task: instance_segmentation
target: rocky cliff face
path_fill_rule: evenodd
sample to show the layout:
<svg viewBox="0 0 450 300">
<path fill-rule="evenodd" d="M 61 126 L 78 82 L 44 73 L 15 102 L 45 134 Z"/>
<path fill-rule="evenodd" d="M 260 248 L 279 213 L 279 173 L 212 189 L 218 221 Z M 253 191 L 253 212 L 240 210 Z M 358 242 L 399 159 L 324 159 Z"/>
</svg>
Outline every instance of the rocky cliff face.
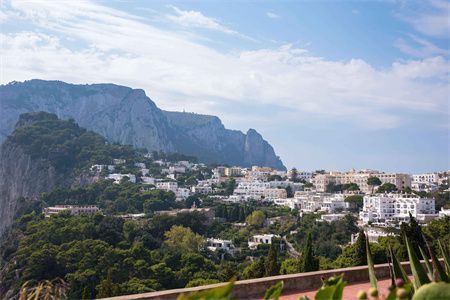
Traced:
<svg viewBox="0 0 450 300">
<path fill-rule="evenodd" d="M 249 131 L 250 135 L 239 131 L 227 130 L 218 117 L 188 113 L 166 112 L 159 109 L 152 100 L 145 95 L 144 91 L 111 84 L 73 85 L 58 81 L 31 80 L 21 83 L 11 83 L 0 87 L 0 142 L 10 134 L 20 114 L 25 112 L 40 111 L 45 111 L 57 114 L 61 118 L 67 119 L 72 118 L 82 127 L 92 130 L 104 136 L 111 141 L 147 149 L 168 152 L 177 152 L 185 154 L 194 155 L 204 162 L 224 163 L 246 166 L 257 165 L 273 167 L 279 169 L 285 169 L 281 161 L 276 155 L 272 147 L 254 130 Z"/>
<path fill-rule="evenodd" d="M 163 111 L 172 126 L 179 132 L 183 133 L 182 137 L 174 140 L 175 147 L 184 153 L 199 157 L 203 157 L 206 161 L 213 162 L 225 162 L 231 165 L 252 166 L 252 165 L 269 166 L 279 169 L 285 169 L 280 159 L 276 155 L 271 145 L 262 138 L 263 137 L 252 128 L 245 134 L 240 131 L 226 129 L 218 117 L 212 116 L 191 113 L 171 112 Z"/>
<path fill-rule="evenodd" d="M 31 157 L 23 152 L 20 146 L 7 142 L 0 147 L 0 237 L 5 229 L 11 225 L 16 214 L 27 202 L 34 201 L 41 192 L 50 190 L 64 179 L 58 177 L 53 167 L 48 164 L 45 160 L 32 161 Z"/>
<path fill-rule="evenodd" d="M 50 162 L 44 159 L 34 159 L 24 151 L 22 146 L 14 142 L 7 138 L 0 148 L 0 237 L 12 223 L 14 218 L 18 212 L 37 201 L 41 193 L 50 191 L 58 186 L 64 186 L 81 185 L 87 183 L 92 182 L 92 178 L 86 177 L 82 175 L 76 177 L 71 175 L 58 173 Z M 18 122 L 17 126 L 24 126 L 29 125 L 29 120 L 23 119 Z"/>
</svg>

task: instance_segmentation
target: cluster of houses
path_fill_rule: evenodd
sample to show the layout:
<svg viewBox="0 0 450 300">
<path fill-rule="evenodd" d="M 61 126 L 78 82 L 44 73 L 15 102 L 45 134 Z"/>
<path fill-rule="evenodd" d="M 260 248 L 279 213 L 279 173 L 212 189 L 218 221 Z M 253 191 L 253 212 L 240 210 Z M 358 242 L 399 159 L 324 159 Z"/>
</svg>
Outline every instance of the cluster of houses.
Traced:
<svg viewBox="0 0 450 300">
<path fill-rule="evenodd" d="M 214 238 L 206 238 L 206 244 L 207 248 L 211 251 L 221 251 L 230 255 L 233 256 L 241 250 L 235 246 L 231 240 L 225 240 Z M 283 251 L 284 245 L 282 239 L 281 241 L 281 236 L 273 234 L 258 234 L 250 237 L 247 243 L 248 244 L 248 248 L 252 250 L 256 250 L 259 245 L 264 244 L 269 245 L 273 243 L 276 238 L 280 241 L 280 247 Z"/>
<path fill-rule="evenodd" d="M 420 222 L 426 223 L 433 219 L 450 215 L 450 210 L 435 211 L 435 199 L 421 197 L 410 193 L 374 193 L 374 187 L 368 184 L 369 177 L 377 177 L 382 184 L 389 183 L 395 186 L 398 191 L 411 190 L 421 192 L 432 192 L 443 186 L 448 184 L 450 172 L 418 174 L 388 173 L 371 170 L 354 170 L 347 172 L 301 172 L 293 169 L 287 172 L 265 167 L 255 166 L 251 168 L 219 166 L 204 174 L 205 179 L 180 186 L 177 181 L 179 177 L 194 171 L 205 170 L 207 165 L 192 163 L 188 161 L 168 162 L 161 159 L 152 162 L 160 167 L 159 175 L 151 174 L 145 163 L 135 163 L 133 167 L 139 171 L 132 173 L 119 172 L 127 161 L 115 158 L 112 165 L 92 165 L 91 170 L 119 184 L 124 180 L 142 184 L 142 191 L 157 189 L 174 192 L 177 201 L 181 201 L 195 194 L 207 195 L 215 201 L 230 202 L 262 201 L 299 210 L 300 214 L 312 212 L 322 212 L 321 221 L 331 222 L 343 218 L 353 205 L 345 201 L 347 196 L 357 194 L 363 196 L 363 205 L 358 214 L 360 225 L 371 229 L 369 234 L 372 239 L 389 234 L 381 228 L 395 226 L 409 219 L 410 214 Z M 65 210 L 75 215 L 96 213 L 100 210 L 95 206 L 56 206 L 46 208 L 44 212 L 46 217 Z M 210 238 L 205 241 L 209 250 L 215 251 L 220 249 L 232 255 L 238 250 L 231 241 Z M 254 249 L 260 244 L 271 244 L 273 239 L 279 237 L 272 234 L 250 236 L 248 243 L 249 249 Z M 214 219 L 214 211 L 209 208 L 194 208 L 188 209 L 155 212 L 159 214 L 176 215 L 183 212 L 198 211 L 206 215 L 209 220 Z M 356 184 L 359 189 L 340 193 L 327 193 L 329 185 L 337 185 Z M 234 189 L 232 194 L 223 193 L 224 188 L 232 178 Z M 123 218 L 136 219 L 144 216 L 144 214 L 124 215 Z"/>
</svg>

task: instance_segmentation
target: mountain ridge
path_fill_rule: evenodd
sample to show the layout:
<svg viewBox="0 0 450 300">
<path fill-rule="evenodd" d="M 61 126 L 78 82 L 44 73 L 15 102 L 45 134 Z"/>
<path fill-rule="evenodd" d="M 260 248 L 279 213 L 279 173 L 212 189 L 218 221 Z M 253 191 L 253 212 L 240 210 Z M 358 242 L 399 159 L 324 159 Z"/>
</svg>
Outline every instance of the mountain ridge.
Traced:
<svg viewBox="0 0 450 300">
<path fill-rule="evenodd" d="M 23 82 L 14 82 L 0 86 L 0 109 L 2 116 L 0 123 L 0 142 L 5 139 L 11 133 L 19 115 L 26 112 L 43 111 L 54 113 L 59 117 L 65 119 L 73 118 L 81 126 L 105 136 L 109 141 L 132 145 L 139 148 L 145 148 L 151 151 L 176 152 L 197 157 L 202 162 L 246 166 L 259 165 L 285 170 L 284 165 L 271 146 L 259 133 L 250 129 L 246 133 L 236 130 L 226 129 L 221 120 L 216 116 L 191 113 L 166 111 L 159 109 L 155 103 L 146 95 L 144 90 L 127 87 L 109 83 L 76 85 L 58 81 L 49 81 L 35 79 Z"/>
</svg>

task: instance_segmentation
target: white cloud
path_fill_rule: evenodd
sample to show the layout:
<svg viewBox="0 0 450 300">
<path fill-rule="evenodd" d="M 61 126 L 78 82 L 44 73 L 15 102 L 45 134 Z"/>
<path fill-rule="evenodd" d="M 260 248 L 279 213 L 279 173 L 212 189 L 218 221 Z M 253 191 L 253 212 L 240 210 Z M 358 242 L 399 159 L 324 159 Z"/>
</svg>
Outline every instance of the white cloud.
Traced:
<svg viewBox="0 0 450 300">
<path fill-rule="evenodd" d="M 267 12 L 266 14 L 269 18 L 276 19 L 280 18 L 280 17 L 279 15 L 272 12 Z"/>
<path fill-rule="evenodd" d="M 230 35 L 252 40 L 251 38 L 227 27 L 228 26 L 223 25 L 217 20 L 213 18 L 205 16 L 205 15 L 198 11 L 188 10 L 182 10 L 175 6 L 171 5 L 169 7 L 173 9 L 176 15 L 167 15 L 168 19 L 186 28 L 198 28 L 211 30 L 221 32 Z"/>
<path fill-rule="evenodd" d="M 440 48 L 428 40 L 423 38 L 421 38 L 415 35 L 409 34 L 408 39 L 402 38 L 398 39 L 395 45 L 399 50 L 406 54 L 416 57 L 424 58 L 437 55 L 441 55 L 445 56 L 449 54 L 449 50 Z"/>
<path fill-rule="evenodd" d="M 265 107 L 278 107 L 277 118 L 268 118 L 266 122 L 283 122 L 288 119 L 300 119 L 311 115 L 330 120 L 374 128 L 390 128 L 398 126 L 408 119 L 408 113 L 427 113 L 445 116 L 448 103 L 448 79 L 449 61 L 439 56 L 430 58 L 392 63 L 391 67 L 380 70 L 360 59 L 345 61 L 333 61 L 311 55 L 308 51 L 288 45 L 272 49 L 263 49 L 238 53 L 223 53 L 193 41 L 180 33 L 165 31 L 143 22 L 133 16 L 89 2 L 36 2 L 13 2 L 14 10 L 39 27 L 36 31 L 2 34 L 3 43 L 0 54 L 3 59 L 1 79 L 3 83 L 34 78 L 57 79 L 78 83 L 111 82 L 144 89 L 161 106 L 166 109 L 196 111 L 200 113 L 220 114 L 219 107 L 242 104 L 261 111 Z M 67 36 L 75 40 L 81 45 L 76 50 L 64 44 Z M 247 112 L 233 109 L 234 118 L 246 119 Z"/>
<path fill-rule="evenodd" d="M 431 4 L 431 7 L 420 7 L 420 10 L 411 13 L 411 15 L 406 16 L 402 16 L 402 18 L 414 26 L 417 31 L 428 36 L 440 38 L 448 38 L 450 34 L 450 2 L 447 0 L 431 0 L 425 2 Z"/>
</svg>

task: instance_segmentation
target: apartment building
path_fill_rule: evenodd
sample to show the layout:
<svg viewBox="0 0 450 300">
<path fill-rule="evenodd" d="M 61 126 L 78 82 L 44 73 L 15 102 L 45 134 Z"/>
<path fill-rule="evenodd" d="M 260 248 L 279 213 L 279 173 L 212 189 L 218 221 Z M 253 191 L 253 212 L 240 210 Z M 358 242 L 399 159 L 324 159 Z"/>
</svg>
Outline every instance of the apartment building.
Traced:
<svg viewBox="0 0 450 300">
<path fill-rule="evenodd" d="M 177 188 L 175 191 L 176 201 L 181 201 L 189 197 L 191 193 L 191 191 L 187 188 Z"/>
<path fill-rule="evenodd" d="M 270 183 L 266 182 L 256 181 L 241 181 L 235 189 L 233 194 L 240 195 L 247 195 L 252 197 L 255 199 L 261 199 L 266 189 L 270 188 Z"/>
<path fill-rule="evenodd" d="M 332 172 L 325 174 L 318 174 L 311 180 L 318 192 L 326 192 L 327 186 L 331 183 L 337 185 L 341 185 L 346 184 L 353 183 L 357 184 L 362 192 L 367 193 L 372 193 L 372 186 L 367 185 L 367 181 L 369 177 L 378 177 L 383 185 L 385 183 L 390 183 L 395 185 L 399 191 L 407 187 L 411 187 L 411 176 L 407 174 L 397 173 L 384 173 L 376 171 L 369 170 L 365 170 L 357 171 L 352 170 L 352 171 L 343 173 L 341 172 Z"/>
<path fill-rule="evenodd" d="M 43 212 L 44 212 L 45 217 L 49 217 L 52 215 L 58 214 L 65 211 L 70 212 L 70 214 L 75 216 L 84 215 L 92 215 L 99 212 L 100 211 L 98 207 L 99 206 L 91 205 L 56 205 L 56 206 L 44 208 Z"/>
<path fill-rule="evenodd" d="M 272 202 L 276 205 L 282 206 L 286 206 L 290 208 L 290 209 L 301 208 L 301 202 L 299 199 L 293 198 L 275 198 L 277 199 L 272 199 Z"/>
<path fill-rule="evenodd" d="M 226 168 L 224 174 L 226 175 L 224 176 L 233 177 L 242 176 L 243 174 L 243 169 L 239 167 L 229 167 L 231 168 Z"/>
<path fill-rule="evenodd" d="M 269 188 L 286 188 L 289 186 L 293 192 L 303 190 L 304 184 L 299 182 L 294 182 L 286 180 L 284 181 L 272 181 L 268 182 L 269 186 Z"/>
<path fill-rule="evenodd" d="M 167 191 L 171 191 L 175 193 L 178 187 L 178 185 L 176 181 L 168 181 L 164 182 L 156 182 L 156 188 L 159 189 Z"/>
<path fill-rule="evenodd" d="M 202 194 L 206 195 L 211 193 L 213 192 L 213 188 L 211 186 L 207 185 L 199 185 L 195 186 L 192 186 L 191 189 L 192 193 L 197 194 Z"/>
<path fill-rule="evenodd" d="M 265 199 L 276 199 L 276 198 L 280 199 L 287 198 L 287 193 L 285 189 L 281 188 L 268 188 L 263 191 L 263 195 Z"/>
<path fill-rule="evenodd" d="M 421 174 L 413 174 L 412 176 L 412 180 L 413 182 L 422 183 L 438 183 L 439 181 L 439 174 L 437 173 L 425 173 Z"/>
<path fill-rule="evenodd" d="M 366 224 L 370 222 L 385 224 L 395 222 L 409 221 L 409 213 L 420 222 L 426 222 L 438 216 L 435 211 L 435 200 L 430 198 L 421 198 L 415 195 L 407 194 L 376 194 L 374 195 L 368 195 L 364 197 L 364 203 L 362 211 L 360 213 L 360 219 Z"/>
<path fill-rule="evenodd" d="M 320 211 L 329 213 L 333 213 L 344 210 L 345 206 L 344 195 L 340 194 L 315 193 L 313 192 L 295 192 L 294 198 L 298 200 L 300 204 L 300 207 L 303 212 L 311 212 Z"/>
</svg>

